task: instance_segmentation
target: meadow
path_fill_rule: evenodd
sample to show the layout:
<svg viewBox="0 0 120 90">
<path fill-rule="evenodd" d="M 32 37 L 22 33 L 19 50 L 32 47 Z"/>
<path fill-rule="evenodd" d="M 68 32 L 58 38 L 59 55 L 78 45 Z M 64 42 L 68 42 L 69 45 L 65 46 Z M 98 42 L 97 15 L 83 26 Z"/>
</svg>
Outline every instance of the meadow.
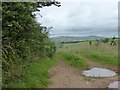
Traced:
<svg viewBox="0 0 120 90">
<path fill-rule="evenodd" d="M 83 41 L 85 42 L 74 43 L 64 44 L 61 49 L 59 46 L 58 50 L 59 52 L 66 53 L 70 53 L 75 55 L 79 57 L 83 57 L 90 58 L 88 59 L 95 61 L 93 62 L 97 62 L 100 63 L 114 66 L 118 66 L 118 45 L 114 46 L 110 45 L 109 41 L 108 43 L 101 43 L 100 41 L 99 45 L 96 41 L 92 41 L 92 43 L 90 46 L 89 41 Z"/>
</svg>

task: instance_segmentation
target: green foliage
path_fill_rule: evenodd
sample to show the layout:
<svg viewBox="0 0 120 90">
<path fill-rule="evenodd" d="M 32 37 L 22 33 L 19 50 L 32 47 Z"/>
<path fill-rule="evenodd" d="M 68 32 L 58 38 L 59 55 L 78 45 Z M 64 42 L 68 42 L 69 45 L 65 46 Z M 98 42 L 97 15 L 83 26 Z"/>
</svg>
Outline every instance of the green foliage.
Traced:
<svg viewBox="0 0 120 90">
<path fill-rule="evenodd" d="M 50 59 L 43 58 L 45 59 L 38 58 L 37 60 L 35 59 L 33 60 L 37 61 L 33 63 L 29 63 L 29 65 L 25 70 L 25 77 L 20 80 L 21 81 L 17 80 L 8 84 L 9 87 L 14 88 L 43 88 L 47 86 L 50 82 L 48 79 L 50 76 L 48 72 L 49 68 L 55 65 L 56 63 L 56 59 L 55 61 L 54 57 Z"/>
<path fill-rule="evenodd" d="M 117 42 L 115 41 L 116 37 L 114 36 L 111 40 L 111 41 L 110 45 L 115 46 L 116 46 Z"/>
<path fill-rule="evenodd" d="M 46 39 L 45 42 L 46 55 L 46 56 L 51 57 L 53 56 L 53 52 L 54 54 L 56 50 L 55 44 L 48 39 Z"/>
<path fill-rule="evenodd" d="M 101 41 L 104 43 L 108 43 L 110 41 L 108 40 L 110 39 L 106 38 Z"/>
<path fill-rule="evenodd" d="M 99 52 L 92 52 L 86 51 L 88 52 L 82 51 L 84 52 L 80 52 L 80 54 L 91 59 L 92 60 L 96 61 L 97 62 L 109 65 L 118 66 L 118 57 L 113 55 L 114 56 L 103 53 Z"/>
<path fill-rule="evenodd" d="M 77 55 L 72 54 L 68 52 L 64 53 L 63 51 L 61 54 L 66 63 L 71 66 L 81 68 L 86 68 L 87 66 L 87 64 L 84 60 L 80 59 Z"/>
<path fill-rule="evenodd" d="M 47 28 L 42 26 L 35 21 L 35 15 L 33 14 L 32 13 L 37 10 L 38 3 L 33 3 L 29 2 L 25 3 L 21 2 L 5 2 L 3 3 L 2 4 L 2 28 L 2 58 L 3 80 L 3 87 L 7 87 L 7 84 L 17 79 L 18 80 L 20 80 L 23 75 L 24 71 L 24 68 L 26 68 L 28 63 L 30 62 L 32 57 L 38 56 L 42 58 L 43 57 L 52 57 L 55 51 L 55 46 L 53 42 L 48 38 L 48 35 Z"/>
<path fill-rule="evenodd" d="M 96 62 L 109 65 L 110 66 L 118 66 L 118 56 L 119 58 L 118 47 L 119 47 L 118 44 L 115 46 L 114 47 L 109 44 L 110 43 L 105 43 L 99 42 L 99 46 L 97 48 L 95 44 L 96 44 L 96 41 L 92 41 L 92 45 L 89 45 L 89 41 L 83 41 L 85 42 L 76 43 L 72 44 L 74 43 L 65 44 L 64 43 L 63 48 L 58 48 L 58 51 L 62 52 L 71 53 L 69 54 L 73 53 L 72 54 L 76 53 L 76 55 L 78 55 L 80 57 L 84 57 L 89 59 L 90 60 L 94 60 L 92 61 Z M 119 39 L 116 39 L 116 41 L 117 43 Z M 120 67 L 120 64 L 119 65 Z"/>
</svg>

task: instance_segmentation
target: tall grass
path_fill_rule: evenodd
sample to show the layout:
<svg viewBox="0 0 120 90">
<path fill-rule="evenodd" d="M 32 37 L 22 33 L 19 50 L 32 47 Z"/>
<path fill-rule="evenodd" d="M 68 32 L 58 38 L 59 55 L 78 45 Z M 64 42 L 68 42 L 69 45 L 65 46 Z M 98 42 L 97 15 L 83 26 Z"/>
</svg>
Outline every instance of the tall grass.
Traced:
<svg viewBox="0 0 120 90">
<path fill-rule="evenodd" d="M 64 52 L 68 52 L 74 54 L 76 54 L 80 57 L 87 57 L 91 60 L 92 60 L 96 62 L 110 65 L 114 66 L 118 66 L 118 45 L 116 46 L 111 46 L 110 43 L 99 43 L 99 46 L 98 44 L 97 46 L 95 41 L 92 41 L 92 46 L 91 44 L 90 46 L 88 41 L 84 42 L 76 43 L 67 44 L 63 44 L 65 45 L 63 47 L 58 49 L 59 51 Z"/>
<path fill-rule="evenodd" d="M 49 78 L 50 76 L 48 72 L 49 68 L 55 65 L 56 63 L 56 62 L 55 58 L 49 59 L 44 58 L 46 59 L 42 59 L 38 58 L 33 64 L 33 62 L 29 65 L 28 66 L 28 67 L 25 71 L 25 76 L 21 81 L 17 81 L 16 79 L 16 81 L 9 84 L 9 87 L 16 88 L 43 88 L 47 86 L 50 82 L 49 83 Z"/>
<path fill-rule="evenodd" d="M 80 52 L 80 55 L 88 58 L 91 60 L 95 61 L 96 62 L 110 65 L 114 66 L 118 66 L 118 57 L 116 56 L 109 55 L 102 53 L 98 52 L 100 53 L 94 52 L 87 52 L 83 51 L 85 52 Z"/>
<path fill-rule="evenodd" d="M 62 51 L 61 56 L 67 65 L 68 64 L 70 66 L 83 69 L 84 68 L 86 68 L 88 66 L 86 62 L 85 61 L 81 59 L 77 56 L 74 54 L 67 52 L 63 52 Z"/>
</svg>

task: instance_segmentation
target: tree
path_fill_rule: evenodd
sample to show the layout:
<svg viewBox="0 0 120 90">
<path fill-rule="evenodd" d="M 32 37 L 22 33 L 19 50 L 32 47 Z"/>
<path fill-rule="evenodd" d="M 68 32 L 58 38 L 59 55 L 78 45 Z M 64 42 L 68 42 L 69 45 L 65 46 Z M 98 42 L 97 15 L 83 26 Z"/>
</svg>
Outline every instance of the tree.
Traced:
<svg viewBox="0 0 120 90">
<path fill-rule="evenodd" d="M 106 38 L 101 41 L 104 43 L 108 43 L 110 41 L 108 40 L 110 39 Z"/>
<path fill-rule="evenodd" d="M 111 41 L 110 45 L 115 46 L 116 44 L 115 39 L 117 38 L 114 36 Z"/>
</svg>

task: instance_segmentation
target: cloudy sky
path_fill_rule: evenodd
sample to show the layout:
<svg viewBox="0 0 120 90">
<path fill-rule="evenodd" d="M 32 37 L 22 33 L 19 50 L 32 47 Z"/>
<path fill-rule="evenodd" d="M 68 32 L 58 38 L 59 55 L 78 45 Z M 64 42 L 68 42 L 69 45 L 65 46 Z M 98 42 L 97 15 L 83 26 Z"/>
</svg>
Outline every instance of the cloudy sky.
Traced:
<svg viewBox="0 0 120 90">
<path fill-rule="evenodd" d="M 43 17 L 41 18 L 38 14 L 37 17 L 37 21 L 48 27 L 53 26 L 53 29 L 50 30 L 50 35 L 53 36 L 87 36 L 91 35 L 101 36 L 105 36 L 109 37 L 114 36 L 118 36 L 118 1 L 120 0 L 56 0 L 61 2 L 61 7 L 57 7 L 53 5 L 50 7 L 45 7 L 41 10 L 40 14 L 41 13 Z"/>
</svg>

